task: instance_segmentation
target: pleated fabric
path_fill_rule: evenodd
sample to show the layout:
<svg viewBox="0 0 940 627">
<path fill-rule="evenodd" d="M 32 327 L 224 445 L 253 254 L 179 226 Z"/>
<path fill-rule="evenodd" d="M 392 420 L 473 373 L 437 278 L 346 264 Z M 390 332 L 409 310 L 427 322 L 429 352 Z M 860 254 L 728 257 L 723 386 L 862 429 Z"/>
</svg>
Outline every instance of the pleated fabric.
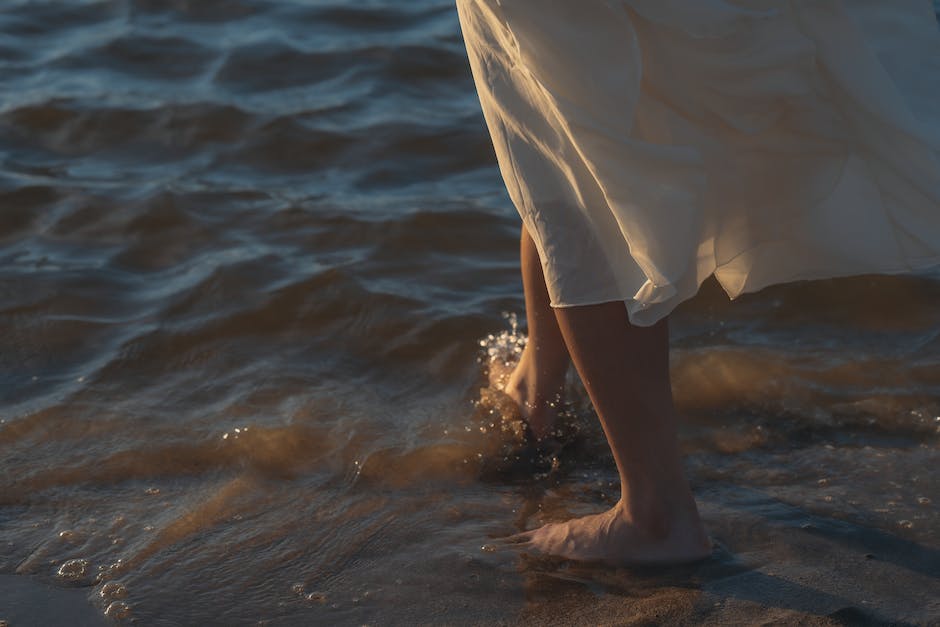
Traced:
<svg viewBox="0 0 940 627">
<path fill-rule="evenodd" d="M 623 300 L 634 325 L 653 325 L 694 293 L 712 273 L 731 298 L 777 283 L 871 273 L 904 273 L 940 264 L 940 30 L 929 0 L 457 0 L 457 9 L 476 87 L 508 193 L 538 248 L 554 308 Z"/>
</svg>

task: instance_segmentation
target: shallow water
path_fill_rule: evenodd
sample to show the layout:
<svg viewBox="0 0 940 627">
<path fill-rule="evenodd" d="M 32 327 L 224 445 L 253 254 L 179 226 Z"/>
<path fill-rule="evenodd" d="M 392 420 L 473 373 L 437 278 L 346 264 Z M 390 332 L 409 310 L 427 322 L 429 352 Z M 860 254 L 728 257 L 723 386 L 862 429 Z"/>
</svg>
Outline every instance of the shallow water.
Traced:
<svg viewBox="0 0 940 627">
<path fill-rule="evenodd" d="M 10 1 L 0 22 L 0 423 L 0 618 L 41 616 L 40 593 L 15 592 L 17 607 L 1 603 L 14 575 L 49 589 L 78 589 L 101 616 L 153 625 L 546 622 L 592 607 L 598 621 L 617 622 L 624 607 L 649 617 L 649 603 L 693 608 L 685 619 L 721 622 L 749 601 L 778 611 L 753 620 L 815 616 L 831 620 L 940 621 L 940 609 L 930 591 L 940 575 L 940 272 L 894 277 L 864 277 L 775 287 L 731 303 L 713 282 L 673 316 L 673 371 L 689 474 L 718 548 L 715 559 L 691 573 L 652 576 L 609 569 L 553 564 L 493 549 L 492 538 L 610 505 L 618 492 L 613 463 L 583 392 L 572 375 L 565 448 L 554 461 L 507 458 L 514 425 L 490 404 L 478 404 L 491 364 L 512 360 L 525 337 L 511 317 L 524 312 L 517 258 L 518 218 L 505 195 L 476 99 L 451 1 L 120 1 Z"/>
</svg>

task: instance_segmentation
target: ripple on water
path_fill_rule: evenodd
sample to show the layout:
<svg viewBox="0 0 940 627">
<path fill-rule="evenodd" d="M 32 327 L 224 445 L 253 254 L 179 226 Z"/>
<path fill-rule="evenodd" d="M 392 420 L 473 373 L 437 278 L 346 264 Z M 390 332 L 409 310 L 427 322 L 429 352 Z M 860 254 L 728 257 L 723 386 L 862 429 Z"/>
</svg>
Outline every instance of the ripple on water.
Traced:
<svg viewBox="0 0 940 627">
<path fill-rule="evenodd" d="M 0 15 L 0 133 L 4 140 L 0 193 L 0 438 L 5 466 L 0 471 L 0 566 L 65 590 L 114 622 L 346 624 L 547 622 L 589 607 L 598 622 L 627 622 L 650 615 L 669 623 L 670 600 L 698 610 L 720 604 L 692 621 L 735 622 L 725 608 L 754 607 L 753 622 L 805 622 L 807 615 L 868 617 L 839 609 L 877 598 L 883 622 L 931 622 L 922 600 L 937 576 L 937 437 L 940 432 L 940 276 L 873 277 L 780 286 L 731 301 L 712 280 L 672 317 L 674 382 L 689 470 L 709 526 L 731 555 L 693 584 L 530 562 L 494 549 L 494 537 L 609 506 L 618 493 L 616 468 L 586 395 L 570 371 L 558 451 L 526 450 L 517 406 L 499 391 L 526 343 L 518 268 L 519 218 L 505 194 L 461 42 L 453 1 L 111 0 L 91 2 L 7 0 Z"/>
<path fill-rule="evenodd" d="M 266 41 L 240 47 L 230 52 L 215 74 L 213 79 L 216 84 L 229 90 L 255 92 L 302 86 L 308 87 L 324 81 L 340 78 L 344 73 L 360 67 L 357 57 L 345 51 L 327 52 L 306 52 L 284 42 Z"/>
<path fill-rule="evenodd" d="M 95 47 L 78 49 L 60 57 L 47 66 L 51 69 L 73 71 L 83 71 L 100 76 L 107 71 L 121 75 L 122 80 L 145 82 L 158 80 L 175 81 L 197 78 L 205 73 L 217 57 L 216 51 L 188 38 L 173 36 L 157 36 L 135 33 L 118 36 L 111 40 Z"/>
<path fill-rule="evenodd" d="M 94 105 L 72 98 L 56 98 L 47 101 L 21 106 L 0 114 L 0 127 L 6 131 L 10 141 L 19 148 L 47 158 L 88 156 L 113 165 L 111 158 L 120 158 L 125 165 L 129 163 L 155 164 L 204 151 L 210 152 L 214 146 L 239 141 L 258 118 L 254 114 L 234 106 L 212 102 L 150 104 L 138 107 Z"/>
</svg>

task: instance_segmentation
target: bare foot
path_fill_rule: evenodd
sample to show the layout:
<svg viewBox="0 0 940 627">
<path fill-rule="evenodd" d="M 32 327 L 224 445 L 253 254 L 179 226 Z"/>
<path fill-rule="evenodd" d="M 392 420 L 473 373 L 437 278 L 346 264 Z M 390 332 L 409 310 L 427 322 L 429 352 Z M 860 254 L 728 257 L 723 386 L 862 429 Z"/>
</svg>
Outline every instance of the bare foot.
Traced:
<svg viewBox="0 0 940 627">
<path fill-rule="evenodd" d="M 562 406 L 565 377 L 569 363 L 567 358 L 536 364 L 528 344 L 502 390 L 519 405 L 521 417 L 527 424 L 536 440 L 540 441 L 552 435 L 559 412 Z"/>
<path fill-rule="evenodd" d="M 695 511 L 655 524 L 644 527 L 633 522 L 620 502 L 609 511 L 559 523 L 551 523 L 534 530 L 511 536 L 506 539 L 519 548 L 532 549 L 539 553 L 582 561 L 597 561 L 617 566 L 648 564 L 676 564 L 692 562 L 708 557 L 711 553 L 710 541 Z"/>
</svg>

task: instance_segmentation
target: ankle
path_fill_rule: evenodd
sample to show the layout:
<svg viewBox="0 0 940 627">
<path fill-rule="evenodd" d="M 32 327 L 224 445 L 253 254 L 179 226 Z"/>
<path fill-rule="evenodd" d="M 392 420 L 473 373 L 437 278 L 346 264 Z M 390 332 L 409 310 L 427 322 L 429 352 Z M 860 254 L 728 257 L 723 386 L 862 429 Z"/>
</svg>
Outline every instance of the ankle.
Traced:
<svg viewBox="0 0 940 627">
<path fill-rule="evenodd" d="M 512 386 L 518 388 L 532 396 L 539 396 L 549 398 L 562 391 L 565 379 L 570 363 L 570 359 L 566 353 L 552 353 L 548 351 L 538 351 L 527 345 L 509 378 L 506 387 Z"/>
<path fill-rule="evenodd" d="M 555 412 L 560 408 L 563 401 L 564 381 L 563 376 L 553 385 L 547 384 L 545 380 L 524 372 L 522 373 L 514 373 L 502 390 L 519 404 L 523 417 L 527 418 L 534 415 L 541 415 L 547 413 Z"/>
<path fill-rule="evenodd" d="M 667 489 L 659 489 L 647 492 L 636 490 L 632 492 L 624 491 L 615 508 L 620 516 L 645 537 L 652 541 L 666 541 L 679 535 L 686 536 L 696 536 L 692 539 L 705 541 L 706 538 L 694 498 L 687 484 Z"/>
</svg>

